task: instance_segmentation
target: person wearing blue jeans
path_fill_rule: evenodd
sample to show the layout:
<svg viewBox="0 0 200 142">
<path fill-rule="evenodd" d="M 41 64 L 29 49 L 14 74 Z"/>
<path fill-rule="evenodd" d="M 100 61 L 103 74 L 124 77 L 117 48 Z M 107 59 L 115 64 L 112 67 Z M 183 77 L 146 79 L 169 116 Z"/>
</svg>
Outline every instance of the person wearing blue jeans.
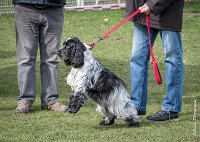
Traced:
<svg viewBox="0 0 200 142">
<path fill-rule="evenodd" d="M 36 97 L 36 61 L 38 48 L 40 51 L 40 64 L 41 88 L 41 108 L 53 111 L 58 111 L 65 112 L 68 107 L 57 101 L 58 97 L 57 78 L 57 68 L 58 62 L 57 51 L 59 51 L 64 21 L 64 0 L 16 0 L 12 0 L 15 6 L 16 28 L 16 50 L 17 54 L 18 74 L 18 83 L 19 89 L 18 104 L 16 110 L 17 113 L 26 113 L 30 112 L 34 101 Z"/>
<path fill-rule="evenodd" d="M 130 4 L 130 1 L 127 3 L 126 8 L 127 15 L 137 9 L 141 10 L 140 15 L 133 19 L 134 23 L 134 27 L 133 44 L 130 62 L 131 89 L 131 98 L 135 106 L 138 111 L 138 115 L 145 115 L 147 107 L 148 85 L 148 65 L 150 57 L 150 49 L 149 44 L 148 33 L 145 18 L 146 14 L 150 14 L 151 20 L 150 36 L 152 44 L 152 46 L 158 34 L 160 34 L 164 51 L 164 60 L 166 68 L 166 94 L 162 106 L 161 111 L 147 117 L 148 120 L 157 121 L 164 121 L 177 118 L 179 117 L 179 112 L 181 112 L 182 100 L 183 88 L 184 68 L 182 58 L 182 41 L 181 37 L 182 19 L 184 0 L 143 0 L 143 3 L 139 3 L 132 1 Z"/>
</svg>

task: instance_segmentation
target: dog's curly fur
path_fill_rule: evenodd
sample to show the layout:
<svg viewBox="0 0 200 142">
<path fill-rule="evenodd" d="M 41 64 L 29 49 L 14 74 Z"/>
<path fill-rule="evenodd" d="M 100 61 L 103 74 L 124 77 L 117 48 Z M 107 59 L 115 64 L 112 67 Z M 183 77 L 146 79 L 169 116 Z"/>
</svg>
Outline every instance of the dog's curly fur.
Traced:
<svg viewBox="0 0 200 142">
<path fill-rule="evenodd" d="M 70 113 L 77 113 L 87 99 L 88 98 L 92 99 L 96 103 L 97 107 L 97 111 L 101 112 L 103 116 L 103 120 L 99 125 L 113 125 L 116 118 L 121 118 L 125 120 L 128 124 L 128 126 L 138 127 L 139 125 L 137 111 L 129 97 L 129 92 L 128 94 L 127 88 L 124 82 L 118 77 L 113 73 L 104 67 L 93 57 L 90 49 L 91 47 L 81 42 L 78 38 L 73 37 L 67 39 L 64 43 L 64 47 L 58 51 L 58 55 L 63 59 L 64 59 L 64 63 L 68 66 L 72 66 L 71 70 L 66 79 L 69 86 L 71 86 L 72 92 L 70 99 L 69 105 L 68 105 Z"/>
</svg>

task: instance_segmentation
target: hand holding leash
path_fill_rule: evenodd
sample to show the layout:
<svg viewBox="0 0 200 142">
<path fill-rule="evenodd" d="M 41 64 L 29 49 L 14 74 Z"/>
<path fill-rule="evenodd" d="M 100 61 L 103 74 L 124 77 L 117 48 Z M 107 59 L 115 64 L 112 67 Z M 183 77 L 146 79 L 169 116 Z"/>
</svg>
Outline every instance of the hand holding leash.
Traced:
<svg viewBox="0 0 200 142">
<path fill-rule="evenodd" d="M 139 7 L 140 13 L 149 14 L 147 15 L 151 14 L 151 11 L 148 5 L 144 4 L 143 6 Z"/>
</svg>

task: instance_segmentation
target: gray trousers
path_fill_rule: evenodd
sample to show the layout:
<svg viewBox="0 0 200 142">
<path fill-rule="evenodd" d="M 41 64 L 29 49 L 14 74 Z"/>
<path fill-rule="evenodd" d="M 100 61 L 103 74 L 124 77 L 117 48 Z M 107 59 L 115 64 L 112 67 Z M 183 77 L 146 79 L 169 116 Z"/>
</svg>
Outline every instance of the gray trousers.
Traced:
<svg viewBox="0 0 200 142">
<path fill-rule="evenodd" d="M 57 72 L 58 58 L 56 53 L 60 47 L 61 37 L 63 28 L 64 18 L 64 8 L 48 8 L 38 9 L 30 5 L 23 5 L 15 4 L 16 29 L 16 46 L 18 69 L 18 83 L 20 94 L 18 98 L 18 103 L 22 101 L 26 102 L 30 105 L 32 105 L 35 99 L 36 95 L 36 60 L 38 48 L 39 46 L 40 56 L 40 68 L 41 86 L 42 90 L 41 95 L 41 102 L 43 106 L 55 103 L 58 97 L 57 80 Z"/>
</svg>

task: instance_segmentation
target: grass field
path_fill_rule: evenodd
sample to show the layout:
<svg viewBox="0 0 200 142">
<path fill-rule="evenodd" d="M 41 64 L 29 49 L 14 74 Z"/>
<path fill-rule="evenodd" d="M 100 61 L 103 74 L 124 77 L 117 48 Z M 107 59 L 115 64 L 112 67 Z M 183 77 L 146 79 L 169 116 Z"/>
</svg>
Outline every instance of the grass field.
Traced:
<svg viewBox="0 0 200 142">
<path fill-rule="evenodd" d="M 16 114 L 15 110 L 17 103 L 17 97 L 19 94 L 17 84 L 17 71 L 15 45 L 15 20 L 13 15 L 7 16 L 0 16 L 0 106 L 0 142 L 47 142 L 51 141 L 60 142 L 200 142 L 200 53 L 200 2 L 186 4 L 184 11 L 182 38 L 183 40 L 183 47 L 185 72 L 183 102 L 183 106 L 179 121 L 171 121 L 158 123 L 147 121 L 145 116 L 140 118 L 140 128 L 127 128 L 126 124 L 121 120 L 117 120 L 113 126 L 105 127 L 97 125 L 101 119 L 101 115 L 95 112 L 95 105 L 92 101 L 88 101 L 82 109 L 76 115 L 65 113 L 53 112 L 41 110 L 40 105 L 40 92 L 39 59 L 37 62 L 37 97 L 32 109 L 32 112 L 28 114 Z M 107 10 L 103 11 L 66 12 L 65 13 L 65 22 L 62 42 L 66 37 L 75 36 L 88 43 L 92 42 L 105 33 L 109 29 L 114 26 L 123 19 L 124 10 Z M 132 42 L 133 24 L 128 22 L 102 42 L 97 45 L 93 50 L 94 56 L 106 67 L 115 73 L 124 80 L 130 92 L 129 66 L 129 62 Z M 147 116 L 161 109 L 161 105 L 165 94 L 165 84 L 158 86 L 155 81 L 151 66 L 149 72 L 149 90 Z M 58 75 L 60 102 L 67 104 L 70 93 L 70 89 L 66 84 L 64 79 L 67 75 L 70 68 L 65 66 L 62 60 L 59 65 Z M 165 69 L 163 55 L 163 50 L 158 36 L 154 48 L 154 53 L 158 62 L 163 79 L 165 81 Z M 106 17 L 109 21 L 103 21 Z M 197 132 L 197 135 L 192 133 Z"/>
</svg>

